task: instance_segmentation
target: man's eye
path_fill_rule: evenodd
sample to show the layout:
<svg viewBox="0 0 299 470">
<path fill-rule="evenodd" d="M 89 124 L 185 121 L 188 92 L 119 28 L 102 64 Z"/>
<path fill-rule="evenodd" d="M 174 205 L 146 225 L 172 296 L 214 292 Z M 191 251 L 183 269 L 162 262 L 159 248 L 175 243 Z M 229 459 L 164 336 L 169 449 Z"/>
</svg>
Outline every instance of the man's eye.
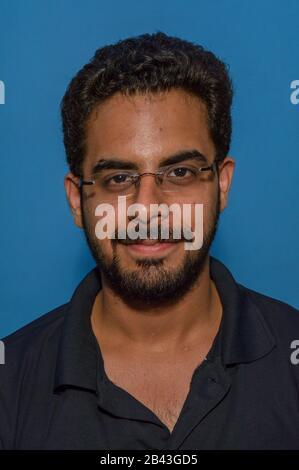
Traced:
<svg viewBox="0 0 299 470">
<path fill-rule="evenodd" d="M 115 185 L 127 183 L 130 181 L 130 175 L 126 174 L 117 174 L 106 178 L 105 183 L 107 185 Z"/>
<path fill-rule="evenodd" d="M 171 171 L 167 174 L 171 177 L 179 177 L 177 178 L 185 177 L 189 177 L 194 175 L 196 173 L 189 168 L 183 167 L 177 167 L 177 168 L 170 170 Z"/>
</svg>

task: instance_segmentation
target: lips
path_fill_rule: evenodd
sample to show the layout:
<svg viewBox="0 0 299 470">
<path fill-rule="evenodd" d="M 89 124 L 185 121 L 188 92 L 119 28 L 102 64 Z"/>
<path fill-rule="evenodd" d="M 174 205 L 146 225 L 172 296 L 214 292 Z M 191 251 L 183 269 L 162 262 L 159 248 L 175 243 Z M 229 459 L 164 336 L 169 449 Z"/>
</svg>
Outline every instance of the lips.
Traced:
<svg viewBox="0 0 299 470">
<path fill-rule="evenodd" d="M 176 249 L 176 243 L 182 240 L 170 240 L 166 239 L 162 241 L 158 239 L 159 240 L 147 239 L 142 240 L 129 240 L 129 243 L 124 240 L 124 244 L 133 257 L 142 255 L 146 257 L 149 256 L 164 256 L 169 253 Z"/>
<path fill-rule="evenodd" d="M 138 240 L 118 240 L 118 242 L 127 245 L 133 245 L 131 244 L 137 245 L 152 246 L 157 244 L 170 243 L 176 243 L 182 241 L 179 239 L 175 240 L 171 239 L 161 239 L 163 240 L 157 239 L 144 239 Z"/>
</svg>

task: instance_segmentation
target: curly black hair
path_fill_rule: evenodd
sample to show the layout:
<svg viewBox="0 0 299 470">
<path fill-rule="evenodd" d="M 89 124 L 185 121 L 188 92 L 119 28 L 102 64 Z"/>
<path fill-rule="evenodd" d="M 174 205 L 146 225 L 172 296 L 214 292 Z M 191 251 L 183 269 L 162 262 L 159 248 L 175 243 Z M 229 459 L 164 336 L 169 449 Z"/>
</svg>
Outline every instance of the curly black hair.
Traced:
<svg viewBox="0 0 299 470">
<path fill-rule="evenodd" d="M 85 132 L 87 120 L 94 109 L 98 104 L 117 92 L 127 95 L 168 91 L 174 88 L 180 88 L 199 97 L 206 105 L 208 113 L 208 128 L 216 150 L 216 157 L 223 160 L 229 151 L 231 136 L 231 106 L 233 95 L 233 84 L 228 72 L 228 66 L 209 51 L 202 46 L 158 31 L 152 34 L 145 34 L 125 39 L 98 49 L 93 57 L 76 75 L 69 84 L 61 103 L 61 111 L 65 150 L 70 171 L 76 176 L 83 176 L 81 171 L 85 150 Z"/>
</svg>

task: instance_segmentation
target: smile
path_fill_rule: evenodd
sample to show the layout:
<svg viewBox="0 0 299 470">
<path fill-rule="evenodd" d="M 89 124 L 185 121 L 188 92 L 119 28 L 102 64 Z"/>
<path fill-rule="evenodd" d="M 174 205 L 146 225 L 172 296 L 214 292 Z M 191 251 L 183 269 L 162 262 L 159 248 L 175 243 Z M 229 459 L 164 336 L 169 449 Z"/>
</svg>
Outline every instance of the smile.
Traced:
<svg viewBox="0 0 299 470">
<path fill-rule="evenodd" d="M 170 242 L 164 241 L 166 242 L 161 242 L 158 240 L 143 240 L 136 243 L 132 243 L 132 242 L 126 245 L 126 248 L 130 251 L 134 253 L 137 253 L 145 255 L 151 255 L 160 253 L 164 253 L 171 250 L 175 248 L 178 242 Z"/>
</svg>

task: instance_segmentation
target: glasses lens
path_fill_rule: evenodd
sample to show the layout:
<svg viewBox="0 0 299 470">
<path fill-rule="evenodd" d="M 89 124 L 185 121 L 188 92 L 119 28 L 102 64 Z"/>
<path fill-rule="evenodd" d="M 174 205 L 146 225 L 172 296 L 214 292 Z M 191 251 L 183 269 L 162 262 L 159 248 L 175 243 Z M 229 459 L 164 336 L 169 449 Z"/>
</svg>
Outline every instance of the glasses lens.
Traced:
<svg viewBox="0 0 299 470">
<path fill-rule="evenodd" d="M 206 168 L 206 165 L 202 165 L 194 163 L 186 164 L 185 163 L 176 165 L 170 167 L 164 172 L 161 187 L 164 191 L 169 192 L 179 192 L 182 196 L 186 196 L 194 194 L 194 190 L 198 189 L 198 186 L 203 182 L 211 177 L 211 171 L 199 171 L 203 168 Z"/>
<path fill-rule="evenodd" d="M 117 201 L 118 196 L 130 196 L 134 194 L 135 190 L 135 178 L 133 173 L 127 171 L 119 170 L 114 172 L 108 171 L 104 171 L 100 173 L 95 175 L 93 178 L 95 182 L 95 188 L 98 197 L 101 201 L 106 202 L 112 202 Z"/>
</svg>

